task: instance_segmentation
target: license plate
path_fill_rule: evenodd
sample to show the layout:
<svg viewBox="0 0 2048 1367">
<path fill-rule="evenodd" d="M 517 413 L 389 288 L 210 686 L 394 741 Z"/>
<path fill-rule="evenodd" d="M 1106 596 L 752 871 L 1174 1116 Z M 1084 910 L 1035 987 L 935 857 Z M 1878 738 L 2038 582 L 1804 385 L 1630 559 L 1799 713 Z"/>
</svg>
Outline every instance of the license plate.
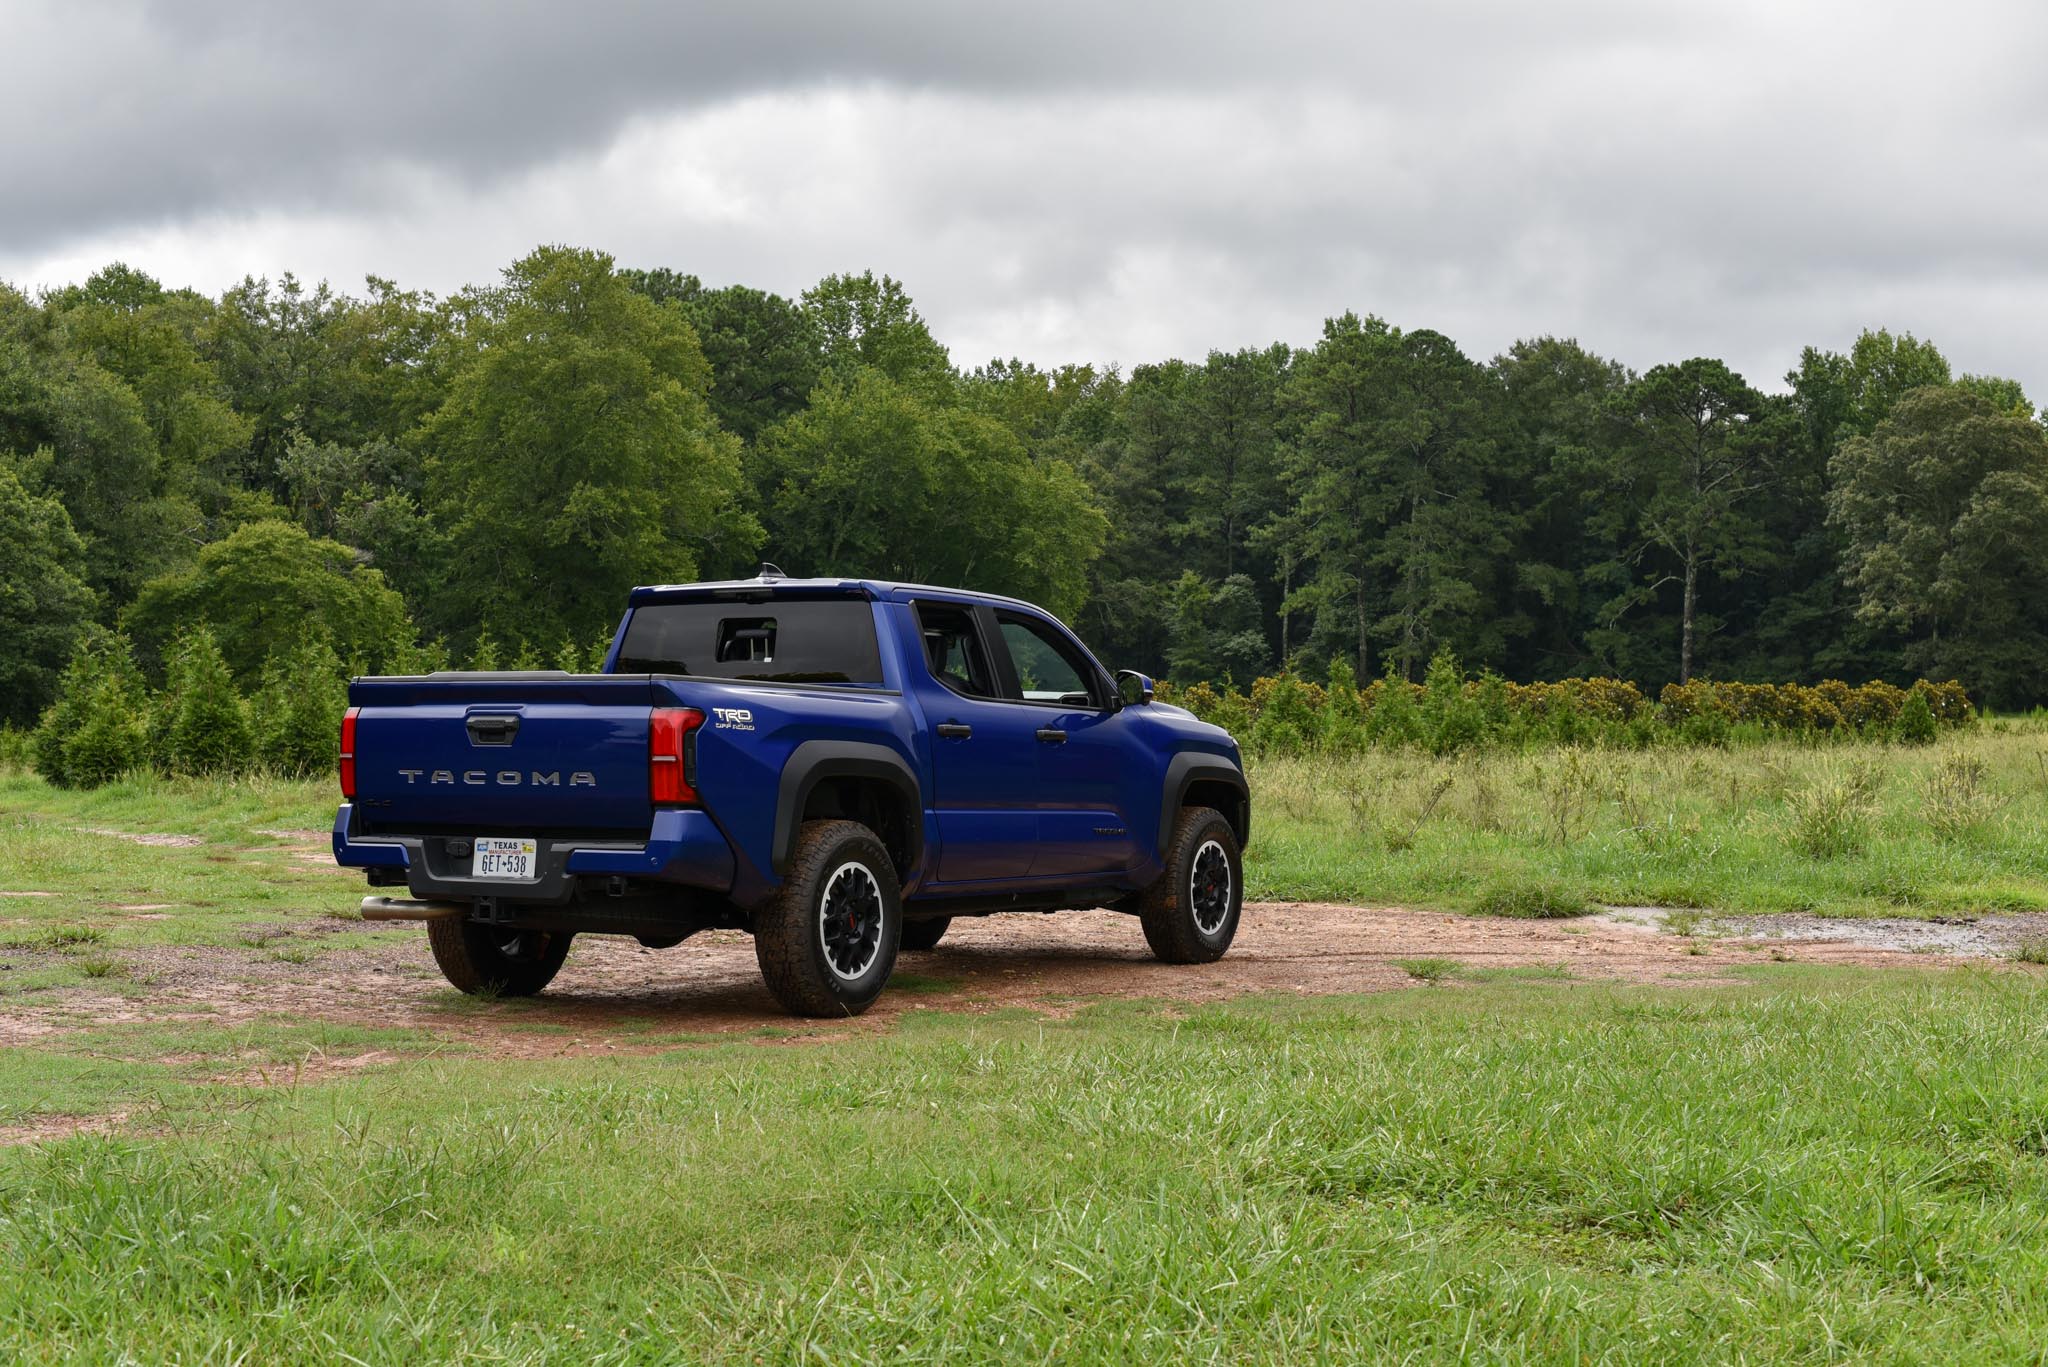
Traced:
<svg viewBox="0 0 2048 1367">
<path fill-rule="evenodd" d="M 478 837 L 473 842 L 472 877 L 478 879 L 515 880 L 532 880 L 536 876 L 537 840 L 528 838 Z"/>
</svg>

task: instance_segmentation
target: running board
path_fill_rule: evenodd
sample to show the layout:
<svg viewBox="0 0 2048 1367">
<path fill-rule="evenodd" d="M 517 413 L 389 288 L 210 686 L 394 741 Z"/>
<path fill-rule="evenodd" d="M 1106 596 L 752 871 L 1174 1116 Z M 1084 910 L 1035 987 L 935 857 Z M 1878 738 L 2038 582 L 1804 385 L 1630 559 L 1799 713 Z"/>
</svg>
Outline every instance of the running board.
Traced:
<svg viewBox="0 0 2048 1367">
<path fill-rule="evenodd" d="M 360 915 L 364 921 L 428 921 L 466 916 L 472 908 L 466 903 L 443 901 L 425 901 L 375 896 L 363 898 L 360 907 Z"/>
</svg>

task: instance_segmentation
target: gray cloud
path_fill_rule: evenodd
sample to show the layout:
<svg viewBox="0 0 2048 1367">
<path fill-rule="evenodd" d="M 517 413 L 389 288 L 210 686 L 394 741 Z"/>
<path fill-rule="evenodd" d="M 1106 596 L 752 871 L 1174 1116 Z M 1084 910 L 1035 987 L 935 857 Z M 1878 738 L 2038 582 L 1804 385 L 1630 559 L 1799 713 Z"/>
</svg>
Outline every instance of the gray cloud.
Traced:
<svg viewBox="0 0 2048 1367">
<path fill-rule="evenodd" d="M 1888 3 L 1313 5 L 1051 3 L 970 10 L 954 4 L 687 6 L 385 3 L 231 6 L 32 5 L 0 19 L 0 49 L 14 54 L 0 91 L 1 277 L 50 284 L 118 254 L 170 278 L 215 288 L 247 271 L 297 270 L 349 282 L 369 270 L 441 289 L 482 277 L 540 239 L 604 246 L 624 259 L 794 291 L 828 270 L 874 266 L 903 276 L 958 358 L 1138 359 L 1274 340 L 1310 341 L 1322 316 L 1349 306 L 1444 330 L 1481 356 L 1535 331 L 1567 332 L 1638 365 L 1709 351 L 1772 383 L 1807 341 L 1844 346 L 1859 326 L 1884 324 L 1933 334 L 1965 368 L 2016 374 L 2046 398 L 2048 180 L 2048 11 L 2024 3 L 1965 3 L 1940 12 Z"/>
</svg>

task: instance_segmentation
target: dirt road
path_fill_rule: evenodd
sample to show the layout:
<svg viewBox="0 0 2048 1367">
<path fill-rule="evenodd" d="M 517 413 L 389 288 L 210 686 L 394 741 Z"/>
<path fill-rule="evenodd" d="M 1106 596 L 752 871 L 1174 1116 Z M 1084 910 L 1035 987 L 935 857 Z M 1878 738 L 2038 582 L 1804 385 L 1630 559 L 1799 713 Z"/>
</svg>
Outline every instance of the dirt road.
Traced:
<svg viewBox="0 0 2048 1367">
<path fill-rule="evenodd" d="M 580 940 L 551 990 L 533 1001 L 478 1004 L 456 997 L 433 968 L 420 927 L 379 926 L 369 949 L 318 949 L 321 932 L 361 923 L 299 921 L 280 925 L 281 942 L 312 952 L 302 964 L 250 949 L 174 947 L 124 954 L 128 985 L 118 992 L 77 991 L 10 1004 L 0 1012 L 0 1043 L 18 1042 L 91 1024 L 201 1017 L 225 1023 L 278 1014 L 356 1024 L 413 1027 L 499 1055 L 538 1056 L 656 1047 L 677 1037 L 770 1032 L 774 1038 L 819 1038 L 885 1029 L 906 1010 L 933 1009 L 973 1013 L 1020 1007 L 1060 1017 L 1095 997 L 1209 1001 L 1252 993 L 1332 994 L 1421 989 L 1423 983 L 1401 960 L 1448 960 L 1468 970 L 1540 968 L 1578 980 L 1709 984 L 1730 982 L 1730 968 L 1767 959 L 1923 968 L 1953 962 L 1947 953 L 1910 952 L 1824 936 L 1820 924 L 1759 924 L 1772 938 L 1673 935 L 1652 913 L 1622 913 L 1573 921 L 1513 921 L 1399 909 L 1266 902 L 1248 906 L 1237 942 L 1227 959 L 1211 966 L 1172 967 L 1152 961 L 1134 920 L 1107 912 L 1001 916 L 957 922 L 937 951 L 902 955 L 896 983 L 871 1013 L 851 1021 L 797 1021 L 782 1014 L 761 985 L 750 939 L 731 931 L 701 935 L 672 950 L 652 951 L 613 937 Z"/>
</svg>

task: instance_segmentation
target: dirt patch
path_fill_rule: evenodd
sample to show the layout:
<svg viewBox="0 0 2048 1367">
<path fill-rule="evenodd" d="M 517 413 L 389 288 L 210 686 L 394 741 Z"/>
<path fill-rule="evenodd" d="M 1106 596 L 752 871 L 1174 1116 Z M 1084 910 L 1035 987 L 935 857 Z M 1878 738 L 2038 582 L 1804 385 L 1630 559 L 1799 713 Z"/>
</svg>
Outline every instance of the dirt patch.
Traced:
<svg viewBox="0 0 2048 1367">
<path fill-rule="evenodd" d="M 1980 916 L 1935 918 L 1883 917 L 1827 917 L 1790 913 L 1734 917 L 1699 916 L 1697 933 L 1737 943 L 1834 947 L 1842 951 L 1875 950 L 1917 955 L 1950 955 L 1972 958 L 2007 958 L 2024 945 L 2048 943 L 2048 913 L 1993 913 Z M 1598 921 L 1653 933 L 1670 929 L 1674 913 L 1660 907 L 1616 907 Z"/>
<path fill-rule="evenodd" d="M 85 827 L 76 829 L 84 833 L 120 839 L 142 846 L 174 848 L 191 848 L 203 845 L 205 840 L 198 836 L 163 833 L 140 833 L 108 828 L 97 828 Z"/>
<path fill-rule="evenodd" d="M 43 898 L 55 896 L 55 892 L 45 891 L 0 891 L 0 898 Z"/>
<path fill-rule="evenodd" d="M 1051 1016 L 1067 1016 L 1091 999 L 1150 998 L 1201 1003 L 1253 993 L 1332 994 L 1422 989 L 1399 959 L 1446 958 L 1468 969 L 1540 968 L 1582 980 L 1699 984 L 1732 983 L 1731 969 L 1770 957 L 1812 962 L 1925 968 L 1941 958 L 1841 939 L 1681 937 L 1639 918 L 1598 917 L 1577 921 L 1517 921 L 1408 910 L 1297 903 L 1250 904 L 1232 953 L 1216 965 L 1170 966 L 1152 960 L 1135 919 L 1107 912 L 999 916 L 956 922 L 936 951 L 902 955 L 896 984 L 866 1016 L 844 1021 L 804 1021 L 784 1015 L 761 983 L 751 938 L 736 932 L 706 932 L 671 950 L 654 951 L 612 936 L 579 940 L 554 985 L 538 999 L 480 1002 L 454 994 L 435 969 L 418 926 L 301 920 L 265 927 L 260 946 L 221 948 L 170 946 L 125 951 L 124 959 L 147 990 L 127 999 L 64 993 L 0 1008 L 0 1042 L 133 1020 L 204 1019 L 223 1025 L 269 1016 L 420 1030 L 439 1040 L 496 1056 L 541 1057 L 648 1051 L 724 1036 L 803 1041 L 888 1030 L 903 1013 L 929 1008 L 975 1014 L 1020 1007 Z M 270 1086 L 291 1070 L 274 1066 L 221 1079 Z M 315 1075 L 384 1062 L 371 1054 L 355 1062 L 307 1060 Z M 336 949 L 321 942 L 342 928 L 369 943 Z M 285 948 L 310 951 L 305 963 L 275 957 Z"/>
<path fill-rule="evenodd" d="M 28 1117 L 24 1122 L 0 1126 L 0 1147 L 51 1142 L 80 1134 L 103 1134 L 115 1130 L 128 1119 L 127 1111 L 93 1116 L 53 1115 Z"/>
</svg>

